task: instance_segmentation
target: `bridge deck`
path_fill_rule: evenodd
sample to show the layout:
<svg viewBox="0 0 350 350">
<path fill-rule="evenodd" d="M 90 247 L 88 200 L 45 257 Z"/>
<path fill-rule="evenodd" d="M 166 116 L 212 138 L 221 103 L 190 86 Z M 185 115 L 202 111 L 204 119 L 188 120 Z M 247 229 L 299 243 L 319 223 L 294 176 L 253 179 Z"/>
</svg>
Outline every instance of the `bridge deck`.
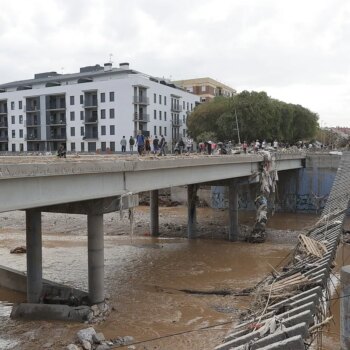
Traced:
<svg viewBox="0 0 350 350">
<path fill-rule="evenodd" d="M 315 338 L 314 331 L 311 327 L 324 321 L 327 313 L 327 284 L 340 238 L 346 213 L 350 200 L 350 152 L 343 154 L 331 192 L 319 222 L 308 230 L 307 236 L 316 241 L 325 244 L 327 251 L 321 258 L 306 253 L 301 244 L 297 245 L 289 262 L 279 273 L 268 277 L 258 284 L 253 292 L 257 297 L 255 305 L 259 311 L 253 314 L 244 322 L 235 327 L 234 331 L 225 338 L 223 343 L 214 349 L 219 350 L 230 349 L 273 350 L 291 349 L 296 350 L 305 349 L 304 340 L 311 340 Z"/>
<path fill-rule="evenodd" d="M 118 156 L 113 155 L 93 156 L 71 156 L 66 159 L 58 159 L 54 156 L 26 157 L 0 157 L 0 212 L 31 208 L 118 196 L 130 193 L 136 193 L 177 186 L 218 181 L 240 177 L 249 176 L 258 171 L 264 156 L 257 154 L 242 155 L 212 156 L 201 155 L 156 157 Z M 302 167 L 303 153 L 276 155 L 277 170 L 297 169 Z"/>
</svg>

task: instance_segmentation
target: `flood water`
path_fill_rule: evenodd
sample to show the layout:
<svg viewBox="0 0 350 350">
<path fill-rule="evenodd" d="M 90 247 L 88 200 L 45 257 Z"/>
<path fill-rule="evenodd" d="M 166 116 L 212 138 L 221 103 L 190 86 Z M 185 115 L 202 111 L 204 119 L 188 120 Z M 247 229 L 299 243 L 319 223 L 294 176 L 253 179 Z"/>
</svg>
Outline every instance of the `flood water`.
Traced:
<svg viewBox="0 0 350 350">
<path fill-rule="evenodd" d="M 134 336 L 136 349 L 179 349 L 214 349 L 237 321 L 239 313 L 249 306 L 249 297 L 186 294 L 180 289 L 190 289 L 203 291 L 220 290 L 238 291 L 253 286 L 282 261 L 294 246 L 295 236 L 288 230 L 300 230 L 310 225 L 318 218 L 314 215 L 277 214 L 268 222 L 271 229 L 285 230 L 275 235 L 263 244 L 231 243 L 227 241 L 227 212 L 203 208 L 198 209 L 198 219 L 201 238 L 196 240 L 185 239 L 186 208 L 160 208 L 160 222 L 163 235 L 159 238 L 148 237 L 148 207 L 138 207 L 135 214 L 135 234 L 131 238 L 129 222 L 115 214 L 105 215 L 105 285 L 114 309 L 106 322 L 95 326 L 96 330 L 103 332 L 106 338 L 114 339 L 120 336 Z M 73 215 L 45 214 L 43 218 L 43 266 L 44 278 L 87 290 L 87 257 L 86 220 L 83 216 Z M 0 349 L 37 349 L 47 346 L 51 349 L 60 349 L 72 342 L 77 331 L 85 327 L 81 324 L 57 322 L 18 322 L 9 318 L 12 303 L 24 301 L 25 295 L 0 288 Z M 0 264 L 23 271 L 26 269 L 26 256 L 9 254 L 11 248 L 25 244 L 24 223 L 24 213 L 13 212 L 0 214 Z M 324 349 L 333 349 L 340 328 L 332 324 L 324 338 Z M 350 263 L 350 250 L 346 247 L 338 256 L 338 265 Z M 255 213 L 242 213 L 240 219 L 242 224 L 252 224 Z M 332 309 L 337 323 L 337 306 Z"/>
</svg>

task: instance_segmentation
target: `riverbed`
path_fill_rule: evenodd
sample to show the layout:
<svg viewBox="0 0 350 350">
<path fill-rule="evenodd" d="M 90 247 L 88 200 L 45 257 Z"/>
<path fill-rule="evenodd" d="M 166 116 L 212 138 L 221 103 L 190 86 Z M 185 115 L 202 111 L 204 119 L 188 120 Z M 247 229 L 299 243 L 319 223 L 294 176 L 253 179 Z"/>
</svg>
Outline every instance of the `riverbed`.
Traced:
<svg viewBox="0 0 350 350">
<path fill-rule="evenodd" d="M 106 338 L 114 339 L 120 336 L 132 336 L 137 343 L 135 349 L 199 350 L 214 349 L 237 321 L 240 313 L 248 307 L 250 299 L 246 297 L 189 294 L 180 290 L 188 289 L 205 291 L 220 290 L 238 291 L 256 284 L 285 258 L 295 245 L 297 234 L 317 220 L 317 216 L 312 214 L 275 214 L 269 221 L 268 228 L 271 232 L 266 243 L 256 245 L 245 243 L 228 243 L 228 219 L 226 211 L 199 207 L 197 216 L 200 239 L 190 240 L 186 239 L 186 217 L 187 211 L 186 207 L 160 208 L 160 238 L 154 238 L 149 235 L 149 208 L 141 206 L 135 209 L 134 230 L 131 229 L 127 211 L 121 217 L 119 213 L 105 214 L 105 285 L 113 310 L 106 322 L 95 326 L 96 330 L 103 332 Z M 86 217 L 81 215 L 49 214 L 43 215 L 43 273 L 45 278 L 81 289 L 87 290 L 87 256 Z M 25 295 L 0 288 L 0 349 L 39 349 L 46 345 L 51 349 L 63 349 L 67 344 L 74 342 L 76 332 L 85 326 L 81 324 L 57 322 L 22 322 L 11 320 L 9 314 L 13 303 L 24 301 Z M 25 216 L 23 212 L 0 213 L 0 264 L 22 271 L 26 270 L 26 255 L 10 254 L 10 249 L 25 244 Z M 324 335 L 323 349 L 333 349 L 340 329 L 337 325 L 332 325 Z M 350 251 L 347 246 L 338 250 L 338 267 L 350 263 Z M 240 213 L 240 224 L 251 225 L 254 221 L 254 213 Z M 332 309 L 337 322 L 337 304 Z"/>
</svg>

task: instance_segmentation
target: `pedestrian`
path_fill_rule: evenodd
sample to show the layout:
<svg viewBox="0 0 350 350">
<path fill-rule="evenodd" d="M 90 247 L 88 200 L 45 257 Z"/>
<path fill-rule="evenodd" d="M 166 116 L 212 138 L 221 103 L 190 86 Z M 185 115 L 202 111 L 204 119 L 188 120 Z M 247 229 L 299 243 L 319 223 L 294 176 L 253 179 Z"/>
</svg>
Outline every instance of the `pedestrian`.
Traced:
<svg viewBox="0 0 350 350">
<path fill-rule="evenodd" d="M 127 139 L 126 141 L 125 137 L 124 135 L 120 142 L 121 146 L 121 152 L 124 153 L 126 152 Z"/>
<path fill-rule="evenodd" d="M 129 144 L 129 149 L 131 154 L 133 154 L 133 148 L 135 143 L 135 139 L 131 136 L 130 135 Z"/>
<path fill-rule="evenodd" d="M 143 134 L 142 135 L 141 131 L 138 131 L 138 135 L 137 135 L 136 139 L 138 154 L 141 156 L 143 154 L 145 141 Z"/>
<path fill-rule="evenodd" d="M 264 139 L 262 143 L 261 148 L 264 150 L 266 147 L 266 140 Z"/>
<path fill-rule="evenodd" d="M 185 147 L 185 144 L 182 138 L 181 138 L 178 145 L 179 147 L 179 151 L 181 155 Z"/>
<path fill-rule="evenodd" d="M 159 148 L 159 140 L 156 135 L 153 141 L 153 153 L 156 154 L 158 152 Z"/>
<path fill-rule="evenodd" d="M 258 151 L 260 147 L 260 143 L 258 139 L 257 139 L 255 143 L 254 149 L 256 153 L 257 151 L 258 153 Z"/>
<path fill-rule="evenodd" d="M 149 155 L 151 150 L 150 141 L 149 137 L 147 137 L 145 141 L 145 150 L 147 155 Z"/>
<path fill-rule="evenodd" d="M 278 147 L 278 141 L 275 139 L 273 143 L 273 147 L 276 151 Z"/>
<path fill-rule="evenodd" d="M 166 156 L 165 149 L 166 142 L 164 137 L 162 134 L 161 137 L 159 144 L 159 148 L 160 148 L 159 154 L 160 156 L 162 155 Z"/>
<path fill-rule="evenodd" d="M 243 150 L 246 155 L 247 151 L 248 145 L 246 141 L 244 141 L 243 146 Z"/>
<path fill-rule="evenodd" d="M 62 157 L 66 158 L 66 152 L 65 147 L 63 143 L 62 142 L 58 149 L 57 154 L 57 155 L 60 159 Z"/>
<path fill-rule="evenodd" d="M 193 143 L 191 138 L 187 138 L 186 144 L 187 152 L 188 153 L 190 153 L 192 149 L 192 145 Z"/>
</svg>

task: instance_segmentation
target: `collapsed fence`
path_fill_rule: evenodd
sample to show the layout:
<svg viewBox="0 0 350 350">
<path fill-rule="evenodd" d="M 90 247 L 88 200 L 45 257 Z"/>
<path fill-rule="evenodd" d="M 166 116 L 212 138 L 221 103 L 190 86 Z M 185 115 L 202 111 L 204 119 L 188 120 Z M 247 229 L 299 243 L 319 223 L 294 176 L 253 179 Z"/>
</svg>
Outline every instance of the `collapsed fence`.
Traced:
<svg viewBox="0 0 350 350">
<path fill-rule="evenodd" d="M 334 261 L 338 245 L 341 237 L 343 224 L 350 200 L 350 152 L 344 152 L 334 182 L 333 186 L 320 220 L 314 225 L 305 230 L 305 234 L 299 235 L 299 242 L 291 254 L 287 263 L 282 267 L 275 270 L 250 291 L 253 299 L 251 308 L 241 316 L 241 321 L 215 350 L 227 350 L 231 349 L 242 350 L 300 350 L 309 349 L 314 342 L 320 341 L 322 327 L 330 321 L 329 311 L 330 289 L 328 284 L 330 275 L 334 266 Z"/>
</svg>

